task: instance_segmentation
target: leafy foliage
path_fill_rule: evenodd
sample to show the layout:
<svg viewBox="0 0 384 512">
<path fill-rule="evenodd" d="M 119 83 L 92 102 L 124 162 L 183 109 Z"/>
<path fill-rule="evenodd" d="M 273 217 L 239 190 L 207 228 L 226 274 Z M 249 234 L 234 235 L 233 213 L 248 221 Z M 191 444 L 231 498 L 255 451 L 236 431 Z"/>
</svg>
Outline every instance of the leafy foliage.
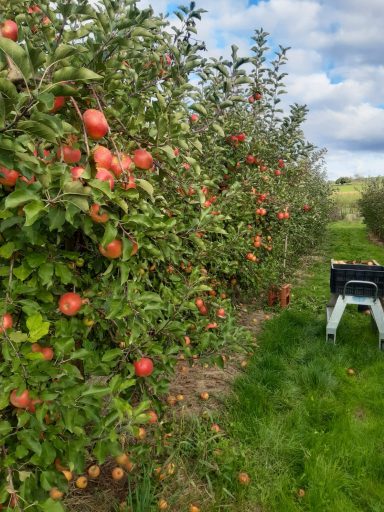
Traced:
<svg viewBox="0 0 384 512">
<path fill-rule="evenodd" d="M 363 186 L 362 193 L 359 203 L 360 211 L 370 231 L 381 239 L 384 239 L 384 179 L 379 177 L 380 178 L 373 178 L 366 180 Z"/>
<path fill-rule="evenodd" d="M 0 397 L 3 467 L 9 469 L 0 494 L 0 503 L 34 504 L 35 510 L 63 510 L 47 496 L 50 488 L 68 489 L 65 477 L 54 465 L 55 460 L 76 474 L 83 473 L 90 458 L 101 462 L 127 448 L 142 454 L 139 442 L 132 443 L 150 408 L 160 411 L 159 399 L 164 393 L 178 353 L 182 350 L 187 357 L 204 352 L 218 362 L 221 348 L 246 344 L 248 338 L 235 324 L 227 294 L 228 282 L 237 282 L 257 293 L 266 284 L 286 278 L 298 254 L 305 252 L 321 233 L 326 219 L 328 190 L 322 175 L 321 154 L 305 141 L 301 128 L 307 109 L 295 104 L 286 117 L 278 107 L 283 88 L 281 68 L 287 57 L 282 47 L 269 67 L 265 63 L 267 33 L 256 31 L 252 58 L 239 57 L 234 45 L 231 61 L 201 58 L 204 43 L 195 40 L 196 22 L 204 11 L 192 5 L 177 12 L 180 23 L 170 30 L 167 21 L 149 9 L 139 10 L 134 2 L 105 0 L 94 7 L 84 0 L 32 3 L 22 0 L 0 4 L 1 19 L 14 19 L 19 27 L 18 42 L 0 36 L 0 290 L 1 336 Z M 99 137 L 82 116 L 86 110 L 100 111 L 108 124 Z M 113 171 L 101 169 L 95 151 L 99 143 L 115 154 Z M 65 314 L 58 299 L 68 292 L 80 296 L 81 309 Z M 133 363 L 144 356 L 152 359 L 155 371 L 148 377 L 137 377 Z M 27 407 L 10 405 L 10 393 L 17 389 L 19 394 L 28 389 L 30 401 Z M 151 165 L 142 165 L 135 155 L 139 147 L 150 153 Z M 203 296 L 206 310 L 197 309 L 194 300 Z M 190 81 L 191 72 L 203 79 L 200 87 Z M 246 163 L 248 154 L 254 155 L 254 163 Z M 266 215 L 256 213 L 265 203 Z M 284 223 L 276 214 L 285 212 Z M 256 261 L 245 257 L 251 251 Z M 12 325 L 5 324 L 11 314 Z M 112 169 L 111 161 L 102 164 Z"/>
</svg>

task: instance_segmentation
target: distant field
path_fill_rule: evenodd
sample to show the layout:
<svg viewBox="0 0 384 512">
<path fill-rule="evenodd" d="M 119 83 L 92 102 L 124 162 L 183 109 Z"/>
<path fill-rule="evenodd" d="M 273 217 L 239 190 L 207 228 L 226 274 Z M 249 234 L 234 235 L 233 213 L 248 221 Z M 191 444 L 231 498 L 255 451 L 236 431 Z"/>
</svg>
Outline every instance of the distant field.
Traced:
<svg viewBox="0 0 384 512">
<path fill-rule="evenodd" d="M 361 192 L 363 185 L 364 181 L 355 181 L 349 184 L 339 185 L 333 185 L 334 192 L 333 196 L 335 200 L 337 209 L 339 213 L 339 218 L 344 218 L 346 215 L 351 214 L 355 215 L 358 214 L 358 207 L 357 202 L 361 196 Z"/>
</svg>

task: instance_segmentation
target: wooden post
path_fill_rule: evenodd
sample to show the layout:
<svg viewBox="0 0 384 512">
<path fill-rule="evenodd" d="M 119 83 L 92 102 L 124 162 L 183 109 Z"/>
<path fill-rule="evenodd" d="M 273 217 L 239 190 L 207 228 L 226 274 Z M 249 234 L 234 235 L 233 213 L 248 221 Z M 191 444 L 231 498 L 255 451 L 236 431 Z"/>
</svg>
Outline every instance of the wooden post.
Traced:
<svg viewBox="0 0 384 512">
<path fill-rule="evenodd" d="M 285 239 L 284 251 L 283 268 L 283 280 L 285 280 L 285 276 L 286 262 L 287 257 L 288 241 L 288 234 L 287 232 Z"/>
</svg>

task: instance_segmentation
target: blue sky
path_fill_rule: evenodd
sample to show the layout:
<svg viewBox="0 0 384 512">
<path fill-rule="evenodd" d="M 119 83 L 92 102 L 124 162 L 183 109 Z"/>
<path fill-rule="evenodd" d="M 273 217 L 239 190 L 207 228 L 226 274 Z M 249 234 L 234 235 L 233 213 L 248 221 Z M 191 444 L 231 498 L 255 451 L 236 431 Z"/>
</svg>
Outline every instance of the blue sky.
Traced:
<svg viewBox="0 0 384 512">
<path fill-rule="evenodd" d="M 196 0 L 197 6 L 207 10 L 198 26 L 199 39 L 206 41 L 209 56 L 229 56 L 231 43 L 235 43 L 240 49 L 239 53 L 245 55 L 249 52 L 250 38 L 256 28 L 263 27 L 271 36 L 272 43 L 292 47 L 288 54 L 289 61 L 286 70 L 289 74 L 286 80 L 288 93 L 285 99 L 287 105 L 295 102 L 308 104 L 310 111 L 304 130 L 308 139 L 320 147 L 326 147 L 328 151 L 327 158 L 328 174 L 330 178 L 358 174 L 366 176 L 384 174 L 384 49 L 383 25 L 384 17 L 384 0 Z M 161 0 L 141 0 L 140 6 L 152 5 L 156 13 L 171 13 L 178 3 Z M 179 3 L 188 4 L 188 0 Z"/>
</svg>

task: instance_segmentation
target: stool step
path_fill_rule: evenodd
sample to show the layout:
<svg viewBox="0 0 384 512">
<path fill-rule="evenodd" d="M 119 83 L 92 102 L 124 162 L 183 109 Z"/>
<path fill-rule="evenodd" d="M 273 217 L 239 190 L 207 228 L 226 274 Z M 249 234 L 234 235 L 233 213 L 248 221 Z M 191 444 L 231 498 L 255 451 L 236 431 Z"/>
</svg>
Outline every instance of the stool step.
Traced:
<svg viewBox="0 0 384 512">
<path fill-rule="evenodd" d="M 372 318 L 375 322 L 379 333 L 379 349 L 384 351 L 384 313 L 382 301 L 373 297 L 366 297 L 336 294 L 332 293 L 326 308 L 327 317 L 326 334 L 326 340 L 336 343 L 336 335 L 337 329 L 345 309 L 348 304 L 355 304 L 364 309 L 370 308 L 372 314 Z"/>
</svg>

